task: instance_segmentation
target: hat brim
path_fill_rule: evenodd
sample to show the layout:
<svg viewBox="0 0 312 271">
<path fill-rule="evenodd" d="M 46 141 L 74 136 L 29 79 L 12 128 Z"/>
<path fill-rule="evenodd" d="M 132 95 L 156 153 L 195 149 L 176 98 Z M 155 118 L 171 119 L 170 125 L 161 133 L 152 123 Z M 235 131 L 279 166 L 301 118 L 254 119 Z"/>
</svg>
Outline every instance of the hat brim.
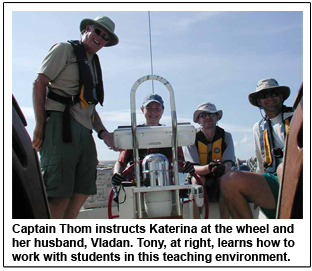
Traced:
<svg viewBox="0 0 312 271">
<path fill-rule="evenodd" d="M 249 94 L 248 98 L 250 103 L 253 105 L 257 107 L 260 107 L 258 103 L 258 99 L 260 94 L 264 92 L 266 92 L 272 90 L 279 91 L 283 96 L 283 101 L 284 101 L 289 97 L 290 93 L 290 88 L 286 86 L 277 86 L 275 87 L 274 87 L 263 89 L 259 91 L 255 92 Z"/>
<path fill-rule="evenodd" d="M 80 32 L 81 32 L 85 29 L 87 25 L 95 25 L 106 30 L 109 34 L 111 39 L 110 42 L 105 45 L 105 47 L 108 47 L 113 46 L 119 43 L 119 39 L 116 34 L 115 34 L 105 27 L 97 22 L 97 21 L 90 19 L 85 19 L 81 21 L 80 26 Z"/>
<path fill-rule="evenodd" d="M 163 107 L 165 106 L 160 102 L 156 100 L 150 100 L 142 104 L 142 107 L 145 107 L 152 102 L 155 102 L 159 104 Z"/>
<path fill-rule="evenodd" d="M 207 110 L 196 110 L 193 115 L 193 120 L 195 123 L 199 123 L 198 120 L 199 114 L 203 112 L 213 113 L 217 113 L 218 118 L 217 121 L 218 121 L 222 118 L 223 114 L 222 110 L 213 111 Z"/>
</svg>

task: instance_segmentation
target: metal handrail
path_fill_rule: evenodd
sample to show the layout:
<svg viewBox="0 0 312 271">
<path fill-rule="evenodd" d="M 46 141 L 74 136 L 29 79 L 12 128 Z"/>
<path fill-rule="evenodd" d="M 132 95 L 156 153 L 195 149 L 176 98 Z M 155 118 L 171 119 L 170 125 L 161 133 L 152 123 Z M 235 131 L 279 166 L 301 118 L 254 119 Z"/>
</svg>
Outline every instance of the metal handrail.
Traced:
<svg viewBox="0 0 312 271">
<path fill-rule="evenodd" d="M 137 122 L 136 121 L 136 106 L 135 97 L 136 91 L 140 84 L 146 81 L 151 80 L 155 80 L 160 82 L 164 84 L 169 92 L 172 124 L 172 159 L 174 176 L 174 181 L 175 185 L 179 185 L 178 168 L 178 163 L 177 150 L 178 146 L 177 141 L 177 120 L 175 102 L 173 89 L 170 83 L 164 78 L 160 76 L 154 75 L 147 75 L 138 79 L 134 84 L 131 90 L 130 97 L 131 121 L 132 134 L 133 150 L 133 155 L 135 167 L 135 174 L 136 178 L 137 188 L 141 188 L 140 171 L 139 156 L 138 151 L 138 147 L 139 147 L 136 135 Z M 140 191 L 137 195 L 138 217 L 141 218 L 143 217 L 142 211 L 141 200 L 141 195 Z M 178 188 L 175 192 L 175 197 L 178 215 L 181 215 L 181 208 L 179 202 L 179 192 Z"/>
</svg>

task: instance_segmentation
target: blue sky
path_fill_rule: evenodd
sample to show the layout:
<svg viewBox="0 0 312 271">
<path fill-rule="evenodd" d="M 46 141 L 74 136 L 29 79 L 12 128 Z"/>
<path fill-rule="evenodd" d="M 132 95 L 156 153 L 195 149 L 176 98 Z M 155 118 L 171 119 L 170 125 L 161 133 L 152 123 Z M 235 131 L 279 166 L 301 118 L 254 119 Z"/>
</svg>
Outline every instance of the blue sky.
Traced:
<svg viewBox="0 0 312 271">
<path fill-rule="evenodd" d="M 56 11 L 44 11 L 49 7 L 44 5 L 35 7 L 22 3 L 17 12 L 12 7 L 12 91 L 23 111 L 28 122 L 27 129 L 31 137 L 34 127 L 34 116 L 32 106 L 32 83 L 36 77 L 39 66 L 51 46 L 57 42 L 80 38 L 79 27 L 80 21 L 85 18 L 94 18 L 99 15 L 107 15 L 117 24 L 115 32 L 121 41 L 117 46 L 104 48 L 98 53 L 102 67 L 105 92 L 104 107 L 96 106 L 107 129 L 113 131 L 120 125 L 130 124 L 130 89 L 138 78 L 151 73 L 149 40 L 148 11 L 150 9 L 152 36 L 153 62 L 154 73 L 167 79 L 171 84 L 175 93 L 178 122 L 192 122 L 192 116 L 198 104 L 205 102 L 212 102 L 224 113 L 219 125 L 232 134 L 235 144 L 236 156 L 243 160 L 255 155 L 252 131 L 253 124 L 260 119 L 259 110 L 248 102 L 248 94 L 255 91 L 257 82 L 262 78 L 273 77 L 282 85 L 290 86 L 292 92 L 285 105 L 292 105 L 304 76 L 303 61 L 304 57 L 303 44 L 303 9 L 309 7 L 302 5 L 266 4 L 254 6 L 232 5 L 236 11 L 229 11 L 228 5 L 192 4 L 192 11 L 182 11 L 189 10 L 190 5 L 174 4 L 166 10 L 167 6 L 143 5 L 139 8 L 133 4 L 128 11 L 118 11 L 126 8 L 121 5 L 96 4 L 92 5 L 72 4 L 54 6 Z M 168 92 L 162 84 L 155 82 L 155 91 L 165 99 L 165 112 L 161 123 L 171 125 Z M 94 134 L 100 160 L 112 160 L 118 158 L 118 153 L 109 150 Z M 137 92 L 137 104 L 138 110 L 144 96 L 152 91 L 151 82 L 142 83 Z M 143 122 L 143 115 L 138 111 L 137 117 L 138 123 Z"/>
</svg>

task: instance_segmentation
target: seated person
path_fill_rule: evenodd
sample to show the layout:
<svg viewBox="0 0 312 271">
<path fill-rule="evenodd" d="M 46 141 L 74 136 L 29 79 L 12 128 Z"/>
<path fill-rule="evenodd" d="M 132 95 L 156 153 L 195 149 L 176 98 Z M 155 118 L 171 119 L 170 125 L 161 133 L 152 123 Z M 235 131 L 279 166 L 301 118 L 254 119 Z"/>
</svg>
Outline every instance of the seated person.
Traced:
<svg viewBox="0 0 312 271">
<path fill-rule="evenodd" d="M 193 121 L 200 124 L 200 126 L 197 130 L 195 144 L 187 147 L 183 147 L 184 156 L 186 161 L 189 161 L 194 164 L 195 173 L 200 176 L 202 182 L 207 188 L 208 198 L 215 197 L 219 198 L 219 180 L 222 175 L 229 171 L 234 164 L 235 159 L 234 146 L 231 134 L 225 131 L 216 124 L 222 117 L 222 110 L 217 110 L 214 104 L 207 102 L 199 105 L 193 116 Z M 219 202 L 220 218 L 228 218 L 229 214 L 221 196 Z M 199 217 L 199 212 L 198 208 L 194 208 L 194 213 L 197 219 Z M 193 177 L 192 182 L 196 184 L 196 180 Z"/>
<path fill-rule="evenodd" d="M 145 117 L 146 121 L 143 125 L 160 126 L 160 120 L 163 114 L 164 110 L 164 103 L 161 96 L 157 94 L 150 94 L 144 98 L 144 100 L 141 109 Z M 119 157 L 114 167 L 113 174 L 113 179 L 112 181 L 113 185 L 119 184 L 125 179 L 121 175 L 126 168 L 129 162 L 131 165 L 133 162 L 133 149 L 129 150 L 124 150 L 120 152 Z M 166 156 L 169 161 L 172 157 L 172 147 L 166 148 L 157 148 L 143 149 L 139 149 L 139 159 L 143 160 L 145 156 L 154 153 L 160 153 Z M 184 160 L 182 148 L 178 148 L 178 161 L 183 162 Z M 194 169 L 188 165 L 188 167 L 184 169 L 184 172 L 189 172 Z"/>
<path fill-rule="evenodd" d="M 258 165 L 257 173 L 252 172 L 234 171 L 224 176 L 221 181 L 221 187 L 225 202 L 232 218 L 253 218 L 252 212 L 248 203 L 250 202 L 261 207 L 262 210 L 268 218 L 275 218 L 279 191 L 279 184 L 277 174 L 281 170 L 278 166 L 282 164 L 285 139 L 288 132 L 290 121 L 293 114 L 293 110 L 283 105 L 283 102 L 290 96 L 290 89 L 286 86 L 280 86 L 275 79 L 270 78 L 260 80 L 257 85 L 256 92 L 249 94 L 249 101 L 252 105 L 264 110 L 265 116 L 260 112 L 263 118 L 255 124 L 253 128 L 255 143 L 255 149 Z"/>
</svg>

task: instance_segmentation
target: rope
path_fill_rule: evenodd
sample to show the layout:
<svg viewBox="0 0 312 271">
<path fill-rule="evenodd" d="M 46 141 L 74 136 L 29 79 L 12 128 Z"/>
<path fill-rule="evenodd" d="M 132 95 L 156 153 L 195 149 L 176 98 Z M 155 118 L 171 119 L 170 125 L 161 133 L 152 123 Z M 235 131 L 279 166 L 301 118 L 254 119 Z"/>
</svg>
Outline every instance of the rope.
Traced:
<svg viewBox="0 0 312 271">
<path fill-rule="evenodd" d="M 150 50 L 151 66 L 151 75 L 153 75 L 153 66 L 152 51 L 152 46 L 151 31 L 150 13 L 150 11 L 148 11 L 149 25 L 149 30 L 150 46 Z M 154 93 L 154 80 L 150 80 L 152 81 L 152 93 Z"/>
</svg>

